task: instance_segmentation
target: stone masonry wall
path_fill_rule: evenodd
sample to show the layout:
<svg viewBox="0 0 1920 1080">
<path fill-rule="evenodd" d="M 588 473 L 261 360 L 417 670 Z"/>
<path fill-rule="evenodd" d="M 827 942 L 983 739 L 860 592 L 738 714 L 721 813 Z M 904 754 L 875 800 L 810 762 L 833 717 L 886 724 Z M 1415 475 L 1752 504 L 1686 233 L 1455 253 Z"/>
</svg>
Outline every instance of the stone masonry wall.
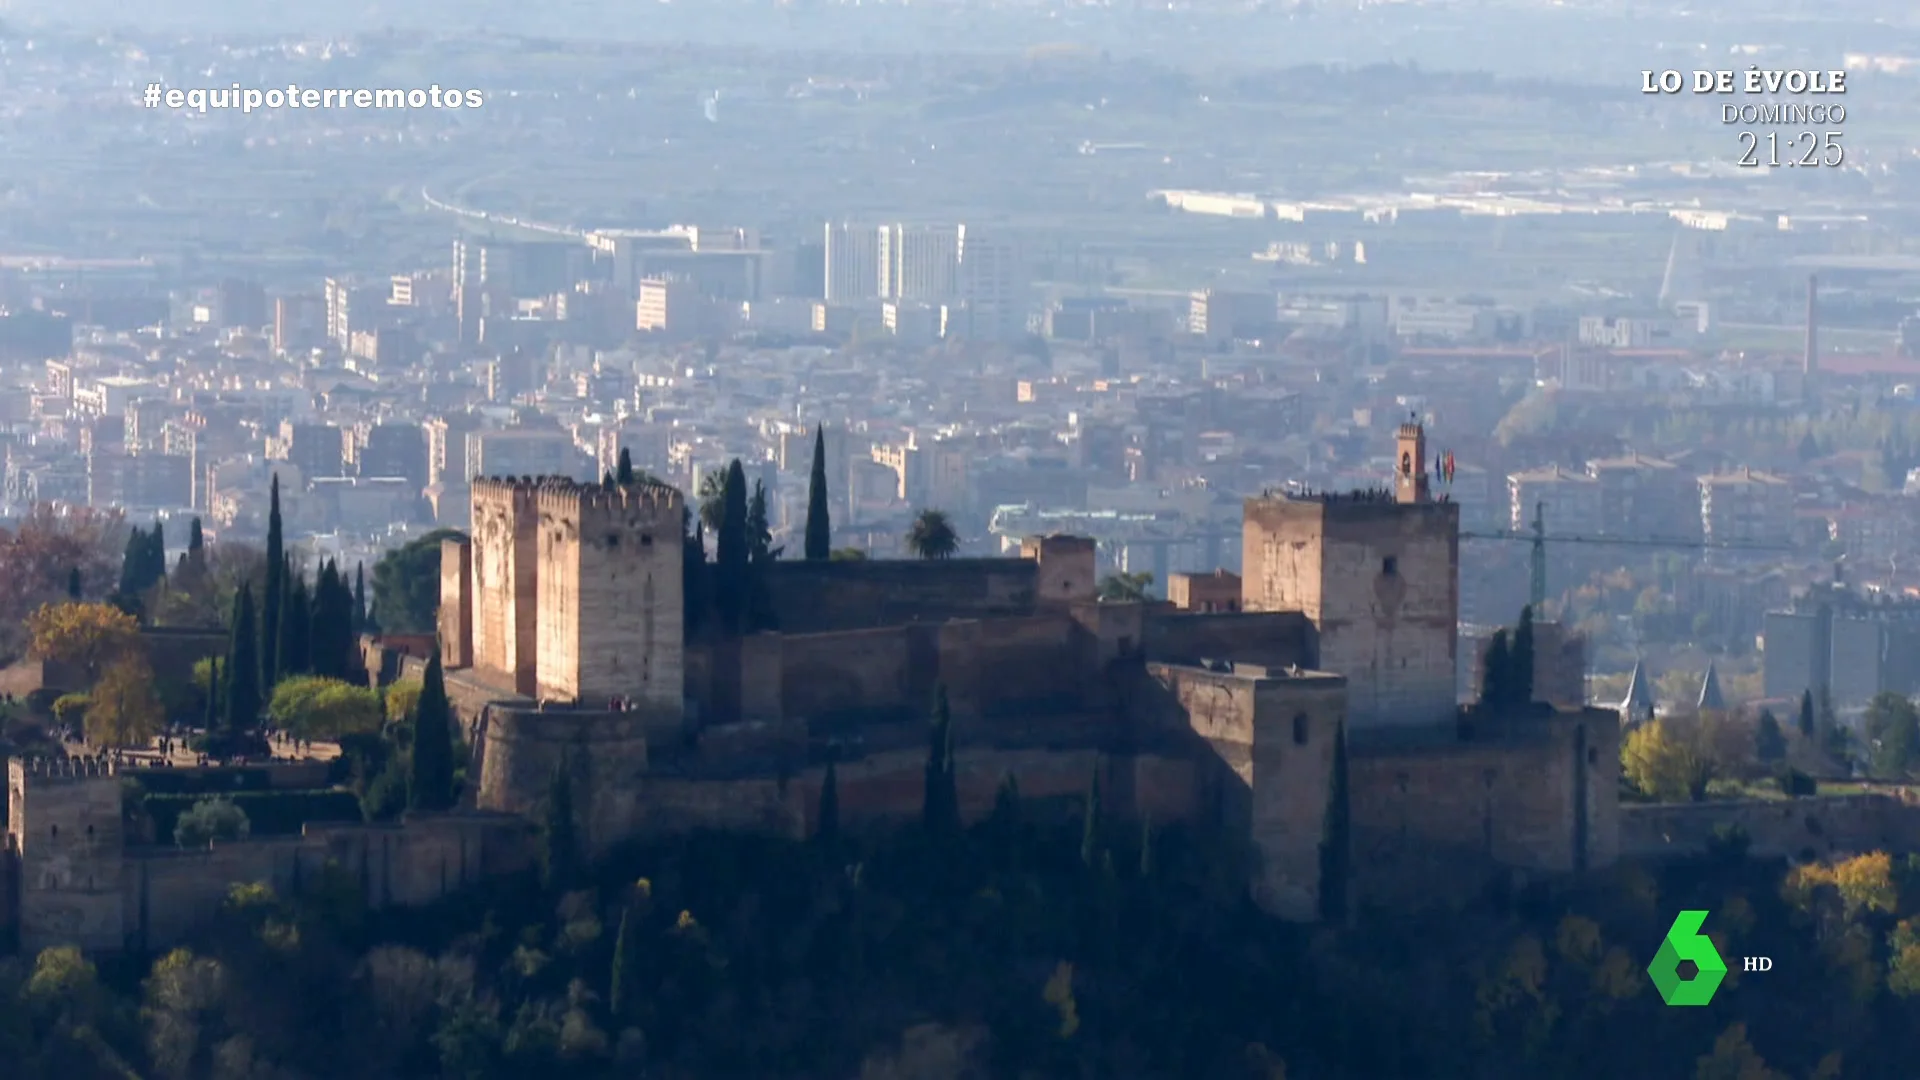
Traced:
<svg viewBox="0 0 1920 1080">
<path fill-rule="evenodd" d="M 1920 851 L 1920 805 L 1901 795 L 1874 793 L 1807 798 L 1622 806 L 1620 840 L 1624 857 L 1648 859 L 1679 858 L 1702 854 L 1718 830 L 1731 827 L 1746 831 L 1752 856 L 1789 859 L 1828 858 L 1878 850 L 1900 853 Z"/>
<path fill-rule="evenodd" d="M 61 763 L 54 774 L 40 773 L 21 760 L 9 762 L 8 847 L 19 853 L 19 924 L 21 947 L 33 953 L 52 944 L 77 944 L 90 949 L 116 949 L 124 933 L 120 893 L 124 841 L 119 780 L 111 772 Z"/>
<path fill-rule="evenodd" d="M 780 560 L 770 565 L 766 583 L 779 630 L 790 635 L 904 625 L 914 621 L 938 622 L 945 619 L 1030 615 L 1037 602 L 1038 562 L 1019 558 L 969 558 L 938 560 L 881 559 L 847 562 Z"/>
<path fill-rule="evenodd" d="M 123 897 L 128 947 L 142 951 L 164 949 L 181 941 L 216 912 L 234 885 L 266 883 L 282 896 L 295 894 L 331 873 L 341 873 L 358 886 L 369 909 L 426 906 L 459 890 L 529 866 L 532 848 L 525 822 L 493 814 L 411 815 L 402 826 L 355 825 L 309 826 L 303 836 L 217 844 L 206 850 L 135 849 L 127 855 Z"/>
<path fill-rule="evenodd" d="M 485 675 L 525 696 L 535 693 L 538 590 L 537 576 L 538 534 L 532 487 L 504 480 L 474 480 L 472 491 L 473 530 L 471 541 L 474 667 Z"/>
</svg>

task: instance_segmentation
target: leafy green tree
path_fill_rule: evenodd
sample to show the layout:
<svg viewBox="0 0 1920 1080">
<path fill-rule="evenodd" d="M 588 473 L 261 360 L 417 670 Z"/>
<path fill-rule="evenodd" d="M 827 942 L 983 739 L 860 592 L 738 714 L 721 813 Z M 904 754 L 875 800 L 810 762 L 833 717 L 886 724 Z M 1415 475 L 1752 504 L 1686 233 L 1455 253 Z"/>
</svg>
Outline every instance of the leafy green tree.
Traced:
<svg viewBox="0 0 1920 1080">
<path fill-rule="evenodd" d="M 1101 602 L 1117 603 L 1137 603 L 1147 599 L 1149 589 L 1155 579 L 1151 572 L 1123 573 L 1109 574 L 1100 580 L 1096 596 Z"/>
<path fill-rule="evenodd" d="M 281 610 L 287 590 L 287 554 L 285 550 L 279 480 L 276 472 L 272 477 L 271 486 L 266 561 L 266 578 L 262 592 L 258 643 L 256 661 L 258 665 L 258 686 L 272 688 L 277 682 L 279 651 L 278 639 L 282 620 Z"/>
<path fill-rule="evenodd" d="M 247 839 L 250 833 L 250 822 L 244 810 L 229 799 L 211 798 L 197 802 L 176 820 L 174 840 L 181 848 L 203 848 L 213 841 L 235 842 Z"/>
<path fill-rule="evenodd" d="M 1783 760 L 1787 753 L 1787 742 L 1781 725 L 1771 710 L 1763 710 L 1756 723 L 1754 738 L 1755 757 L 1762 763 L 1773 764 Z"/>
<path fill-rule="evenodd" d="M 444 540 L 464 538 L 464 533 L 455 529 L 436 529 L 388 552 L 376 563 L 373 573 L 371 611 L 377 612 L 380 629 L 394 634 L 425 634 L 436 630 L 441 573 L 441 545 Z"/>
<path fill-rule="evenodd" d="M 1319 903 L 1321 920 L 1338 924 L 1347 917 L 1352 864 L 1351 798 L 1347 742 L 1344 723 L 1335 730 L 1335 741 L 1320 855 L 1320 882 Z"/>
<path fill-rule="evenodd" d="M 1863 718 L 1862 727 L 1868 742 L 1870 768 L 1877 779 L 1901 779 L 1907 776 L 1920 749 L 1920 715 L 1911 701 L 1901 694 L 1886 692 L 1875 696 L 1870 703 Z"/>
<path fill-rule="evenodd" d="M 805 524 L 805 558 L 810 561 L 828 560 L 831 548 L 831 526 L 826 455 L 823 428 L 817 424 L 809 479 L 807 513 Z"/>
<path fill-rule="evenodd" d="M 440 812 L 454 806 L 453 718 L 445 686 L 441 654 L 437 646 L 428 662 L 415 715 L 414 734 L 408 795 L 410 809 Z"/>
<path fill-rule="evenodd" d="M 942 684 L 936 688 L 934 710 L 929 732 L 929 745 L 923 780 L 923 825 L 930 834 L 944 836 L 958 830 L 959 820 L 955 768 L 953 758 L 953 727 L 947 688 Z"/>
<path fill-rule="evenodd" d="M 383 704 L 378 691 L 334 678 L 305 675 L 284 677 L 274 690 L 267 711 L 276 725 L 304 739 L 338 739 L 344 736 L 378 732 L 384 720 Z"/>
<path fill-rule="evenodd" d="M 540 839 L 540 862 L 543 886 L 551 895 L 568 892 L 577 880 L 578 871 L 579 847 L 570 772 L 567 761 L 562 761 L 551 774 L 547 796 L 542 809 Z"/>
</svg>

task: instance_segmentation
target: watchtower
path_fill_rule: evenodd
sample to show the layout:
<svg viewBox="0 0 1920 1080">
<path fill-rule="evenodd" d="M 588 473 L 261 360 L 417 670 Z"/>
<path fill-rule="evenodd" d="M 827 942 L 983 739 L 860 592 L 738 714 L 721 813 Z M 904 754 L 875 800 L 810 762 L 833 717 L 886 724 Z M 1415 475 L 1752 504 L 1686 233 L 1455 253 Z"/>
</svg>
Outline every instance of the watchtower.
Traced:
<svg viewBox="0 0 1920 1080">
<path fill-rule="evenodd" d="M 1270 495 L 1247 500 L 1244 516 L 1242 606 L 1245 611 L 1299 611 L 1315 625 L 1312 667 L 1347 677 L 1349 728 L 1436 726 L 1451 723 L 1456 713 L 1459 505 L 1430 498 L 1423 429 L 1415 422 L 1398 429 L 1394 490 Z"/>
<path fill-rule="evenodd" d="M 21 948 L 30 954 L 51 946 L 76 945 L 87 951 L 118 951 L 125 943 L 124 835 L 122 825 L 121 786 L 111 762 L 90 758 L 13 759 L 8 771 L 9 817 L 7 844 L 18 857 L 20 873 L 19 918 Z"/>
<path fill-rule="evenodd" d="M 472 483 L 471 591 L 469 595 L 473 667 L 483 675 L 523 696 L 535 694 L 537 659 L 537 520 L 534 507 L 536 486 L 532 478 L 476 478 Z"/>
</svg>

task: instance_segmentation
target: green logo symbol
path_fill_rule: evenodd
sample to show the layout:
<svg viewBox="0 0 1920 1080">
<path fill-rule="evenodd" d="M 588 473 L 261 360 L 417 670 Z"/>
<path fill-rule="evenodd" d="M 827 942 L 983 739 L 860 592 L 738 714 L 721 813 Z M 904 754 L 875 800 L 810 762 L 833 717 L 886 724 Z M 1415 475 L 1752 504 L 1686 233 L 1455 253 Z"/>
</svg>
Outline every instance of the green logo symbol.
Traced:
<svg viewBox="0 0 1920 1080">
<path fill-rule="evenodd" d="M 1706 1006 L 1727 974 L 1727 968 L 1711 940 L 1700 931 L 1709 913 L 1702 910 L 1690 910 L 1679 913 L 1647 971 L 1664 1002 L 1670 1006 Z M 1681 977 L 1680 964 L 1690 961 L 1697 969 L 1691 980 Z"/>
</svg>

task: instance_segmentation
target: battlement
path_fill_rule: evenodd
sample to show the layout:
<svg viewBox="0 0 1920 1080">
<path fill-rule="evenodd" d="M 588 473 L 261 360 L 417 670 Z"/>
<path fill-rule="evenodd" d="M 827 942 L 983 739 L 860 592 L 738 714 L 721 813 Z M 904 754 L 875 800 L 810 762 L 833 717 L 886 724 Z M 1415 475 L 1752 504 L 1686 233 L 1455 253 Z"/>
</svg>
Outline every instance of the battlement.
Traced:
<svg viewBox="0 0 1920 1080">
<path fill-rule="evenodd" d="M 537 486 L 547 478 L 541 477 L 523 477 L 501 476 L 497 477 L 475 477 L 470 484 L 471 496 L 476 507 L 483 503 L 494 506 L 505 505 L 520 509 L 533 507 Z"/>
<path fill-rule="evenodd" d="M 12 760 L 9 766 L 10 783 L 30 788 L 69 784 L 80 781 L 111 779 L 116 775 L 117 767 L 111 760 L 103 757 L 37 757 Z"/>
<path fill-rule="evenodd" d="M 676 528 L 684 504 L 680 491 L 669 486 L 651 483 L 619 485 L 610 488 L 599 484 L 584 484 L 562 478 L 541 479 L 536 488 L 536 503 L 541 512 L 574 520 L 640 511 L 653 517 L 672 513 Z"/>
<path fill-rule="evenodd" d="M 1402 422 L 1398 427 L 1397 436 L 1401 439 L 1422 439 L 1424 435 L 1423 426 L 1417 422 Z"/>
</svg>

